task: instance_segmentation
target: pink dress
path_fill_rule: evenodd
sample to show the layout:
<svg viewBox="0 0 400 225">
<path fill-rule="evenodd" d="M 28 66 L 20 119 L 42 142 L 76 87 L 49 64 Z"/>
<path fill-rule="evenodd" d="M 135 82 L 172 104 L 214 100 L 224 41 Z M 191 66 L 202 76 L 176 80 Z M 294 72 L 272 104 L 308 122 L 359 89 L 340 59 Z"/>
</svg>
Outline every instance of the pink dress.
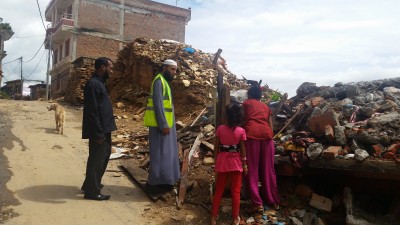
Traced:
<svg viewBox="0 0 400 225">
<path fill-rule="evenodd" d="M 242 162 L 240 157 L 240 153 L 224 152 L 220 151 L 217 157 L 215 165 L 215 172 L 227 172 L 236 171 L 243 172 L 242 166 Z M 220 138 L 220 144 L 223 145 L 239 145 L 239 142 L 246 140 L 246 133 L 244 129 L 240 127 L 237 127 L 233 130 L 229 127 L 225 125 L 220 125 L 217 130 L 215 135 Z M 238 146 L 238 150 L 240 151 L 240 147 Z"/>
</svg>

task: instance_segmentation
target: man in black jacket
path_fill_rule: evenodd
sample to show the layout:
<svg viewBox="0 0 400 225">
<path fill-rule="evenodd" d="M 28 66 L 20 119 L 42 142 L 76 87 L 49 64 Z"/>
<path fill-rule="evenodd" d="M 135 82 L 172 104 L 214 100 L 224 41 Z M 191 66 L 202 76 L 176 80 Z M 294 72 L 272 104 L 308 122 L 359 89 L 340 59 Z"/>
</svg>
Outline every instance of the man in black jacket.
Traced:
<svg viewBox="0 0 400 225">
<path fill-rule="evenodd" d="M 82 135 L 82 139 L 89 139 L 89 154 L 86 171 L 86 177 L 81 189 L 85 192 L 84 199 L 103 200 L 108 200 L 111 195 L 103 195 L 100 191 L 103 186 L 101 183 L 102 178 L 105 172 L 111 153 L 111 132 L 117 129 L 114 118 L 112 104 L 107 91 L 105 84 L 106 81 L 112 73 L 113 64 L 109 58 L 102 57 L 95 60 L 95 71 L 92 77 L 89 79 L 84 88 L 84 105 L 83 114 Z"/>
</svg>

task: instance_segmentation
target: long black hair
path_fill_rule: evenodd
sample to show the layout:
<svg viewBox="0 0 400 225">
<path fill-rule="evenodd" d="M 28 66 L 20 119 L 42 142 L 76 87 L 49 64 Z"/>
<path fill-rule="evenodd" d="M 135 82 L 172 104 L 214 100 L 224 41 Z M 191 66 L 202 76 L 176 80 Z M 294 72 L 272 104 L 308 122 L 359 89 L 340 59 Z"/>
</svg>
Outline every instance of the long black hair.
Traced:
<svg viewBox="0 0 400 225">
<path fill-rule="evenodd" d="M 236 127 L 241 125 L 242 121 L 243 113 L 242 108 L 239 104 L 235 103 L 232 103 L 226 106 L 227 125 L 234 130 Z"/>
</svg>

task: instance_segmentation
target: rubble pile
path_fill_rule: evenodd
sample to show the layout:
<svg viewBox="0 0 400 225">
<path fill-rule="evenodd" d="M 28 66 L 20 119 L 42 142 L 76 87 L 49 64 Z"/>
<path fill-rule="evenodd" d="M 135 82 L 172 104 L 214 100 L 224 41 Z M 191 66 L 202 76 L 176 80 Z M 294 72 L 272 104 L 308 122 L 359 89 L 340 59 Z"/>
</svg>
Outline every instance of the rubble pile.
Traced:
<svg viewBox="0 0 400 225">
<path fill-rule="evenodd" d="M 81 57 L 74 61 L 73 68 L 71 74 L 71 75 L 68 81 L 67 90 L 64 97 L 64 101 L 74 105 L 78 105 L 83 103 L 83 90 L 84 86 L 89 78 L 90 78 L 94 71 L 94 59 Z"/>
<path fill-rule="evenodd" d="M 297 90 L 297 96 L 284 102 L 278 112 L 275 121 L 277 127 L 281 128 L 286 124 L 285 132 L 278 133 L 276 137 L 279 143 L 278 151 L 300 152 L 306 154 L 311 161 L 319 156 L 332 159 L 337 158 L 353 158 L 358 161 L 362 161 L 371 156 L 376 159 L 382 159 L 400 162 L 400 115 L 398 111 L 400 100 L 400 78 L 394 78 L 369 82 L 361 82 L 349 84 L 338 83 L 333 87 L 318 87 L 313 83 L 303 83 Z M 271 107 L 276 109 L 278 103 L 274 102 Z"/>
<path fill-rule="evenodd" d="M 148 95 L 154 75 L 161 71 L 162 62 L 167 59 L 172 59 L 178 62 L 178 71 L 171 86 L 176 113 L 177 118 L 186 116 L 191 112 L 202 109 L 212 104 L 213 100 L 213 96 L 216 91 L 216 84 L 217 70 L 213 67 L 214 54 L 205 53 L 184 44 L 167 40 L 155 40 L 142 38 L 138 38 L 121 50 L 115 64 L 114 80 L 110 83 L 112 100 L 127 102 L 138 107 L 145 107 Z M 223 78 L 225 84 L 229 87 L 231 91 L 242 89 L 247 89 L 248 85 L 244 80 L 239 79 L 227 69 L 226 62 L 221 56 L 218 60 L 218 64 L 224 74 Z M 266 91 L 270 91 L 267 87 Z"/>
</svg>

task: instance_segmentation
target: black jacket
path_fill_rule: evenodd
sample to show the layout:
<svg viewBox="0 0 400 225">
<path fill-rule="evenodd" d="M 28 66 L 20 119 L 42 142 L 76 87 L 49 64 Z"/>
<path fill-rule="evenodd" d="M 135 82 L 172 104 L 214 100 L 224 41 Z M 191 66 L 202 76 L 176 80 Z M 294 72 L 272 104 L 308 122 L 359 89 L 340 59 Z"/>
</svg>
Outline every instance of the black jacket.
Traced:
<svg viewBox="0 0 400 225">
<path fill-rule="evenodd" d="M 83 139 L 96 139 L 103 138 L 105 133 L 109 133 L 117 129 L 114 117 L 113 112 L 112 104 L 105 86 L 105 79 L 95 74 L 87 82 L 84 88 L 84 104 L 83 113 L 82 136 Z"/>
</svg>

